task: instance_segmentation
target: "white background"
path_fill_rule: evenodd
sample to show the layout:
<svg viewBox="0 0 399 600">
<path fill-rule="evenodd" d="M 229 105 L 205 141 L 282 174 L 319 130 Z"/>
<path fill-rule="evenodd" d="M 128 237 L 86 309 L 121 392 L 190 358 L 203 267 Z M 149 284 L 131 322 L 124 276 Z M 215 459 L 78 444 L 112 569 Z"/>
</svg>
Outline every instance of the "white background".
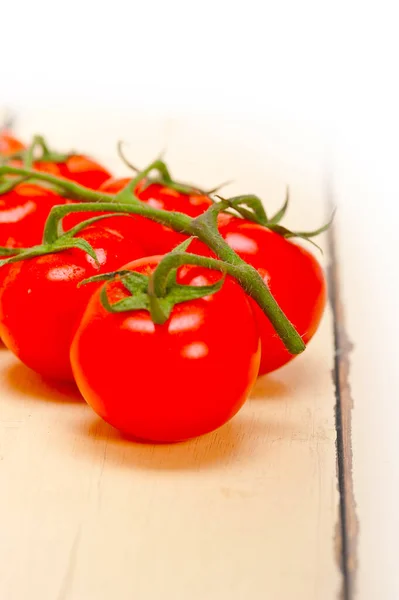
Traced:
<svg viewBox="0 0 399 600">
<path fill-rule="evenodd" d="M 399 492 L 397 462 L 399 456 L 398 305 L 398 256 L 397 241 L 399 106 L 397 21 L 393 2 L 248 1 L 239 3 L 217 1 L 125 3 L 120 0 L 104 3 L 72 0 L 62 4 L 43 0 L 2 5 L 0 80 L 0 103 L 22 111 L 59 108 L 70 114 L 81 109 L 92 115 L 98 110 L 160 112 L 168 115 L 205 113 L 286 122 L 322 136 L 327 144 L 326 158 L 334 172 L 339 211 L 342 255 L 350 252 L 354 259 L 343 271 L 350 335 L 356 341 L 353 392 L 355 403 L 353 441 L 356 452 L 354 474 L 360 524 L 359 573 L 358 598 L 393 600 L 399 598 L 397 555 Z M 362 404 L 363 391 L 367 390 L 368 401 Z"/>
</svg>

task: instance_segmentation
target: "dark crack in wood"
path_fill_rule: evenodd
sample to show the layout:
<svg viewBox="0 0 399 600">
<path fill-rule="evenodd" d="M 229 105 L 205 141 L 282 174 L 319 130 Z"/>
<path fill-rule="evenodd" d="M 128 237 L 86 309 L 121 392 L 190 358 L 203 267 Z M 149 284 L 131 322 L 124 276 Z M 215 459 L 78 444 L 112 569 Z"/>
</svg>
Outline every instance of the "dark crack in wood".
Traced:
<svg viewBox="0 0 399 600">
<path fill-rule="evenodd" d="M 353 403 L 349 381 L 350 367 L 350 354 L 353 347 L 346 330 L 344 308 L 340 296 L 340 283 L 338 257 L 335 233 L 335 227 L 331 227 L 328 233 L 328 241 L 330 264 L 328 268 L 329 298 L 333 313 L 334 327 L 334 364 L 332 374 L 335 390 L 336 404 L 335 413 L 337 437 L 336 445 L 337 451 L 337 466 L 338 486 L 340 499 L 339 510 L 339 521 L 337 527 L 336 548 L 337 556 L 343 576 L 343 583 L 341 593 L 342 600 L 353 600 L 355 591 L 355 584 L 357 565 L 358 520 L 356 514 L 356 503 L 354 498 L 351 430 L 351 423 Z M 327 189 L 327 204 L 330 212 L 334 204 L 334 195 L 330 182 Z"/>
</svg>

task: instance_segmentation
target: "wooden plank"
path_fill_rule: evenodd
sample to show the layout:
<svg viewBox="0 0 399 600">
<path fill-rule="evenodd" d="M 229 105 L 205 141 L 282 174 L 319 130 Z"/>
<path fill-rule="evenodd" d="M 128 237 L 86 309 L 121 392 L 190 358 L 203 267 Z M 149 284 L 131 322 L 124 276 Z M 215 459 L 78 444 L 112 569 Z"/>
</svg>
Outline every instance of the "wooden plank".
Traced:
<svg viewBox="0 0 399 600">
<path fill-rule="evenodd" d="M 399 596 L 399 574 L 396 564 L 399 523 L 398 513 L 399 487 L 397 460 L 399 449 L 397 430 L 399 415 L 399 373 L 397 365 L 397 341 L 399 334 L 399 321 L 397 317 L 397 298 L 398 292 L 396 202 L 397 157 L 394 151 L 398 132 L 389 119 L 389 114 L 381 114 L 377 135 L 372 125 L 365 130 L 360 123 L 347 134 L 334 161 L 334 195 L 339 206 L 337 234 L 337 255 L 340 268 L 341 296 L 345 314 L 346 331 L 353 345 L 348 357 L 347 384 L 353 404 L 351 419 L 353 458 L 353 500 L 359 532 L 352 554 L 356 559 L 357 569 L 352 583 L 356 597 L 362 600 L 396 600 Z"/>
<path fill-rule="evenodd" d="M 341 282 L 337 246 L 337 229 L 335 224 L 328 232 L 330 262 L 329 271 L 329 281 L 330 301 L 333 314 L 335 355 L 334 362 L 334 378 L 336 401 L 337 459 L 338 485 L 340 496 L 340 530 L 337 540 L 337 552 L 340 557 L 343 576 L 342 600 L 351 600 L 354 596 L 357 565 L 357 549 L 359 525 L 356 510 L 353 479 L 352 422 L 353 400 L 349 381 L 350 371 L 350 356 L 353 346 L 349 339 L 346 327 L 345 310 L 341 297 Z M 327 194 L 331 208 L 335 207 L 335 198 L 329 180 L 327 188 Z"/>
<path fill-rule="evenodd" d="M 45 600 L 129 600 L 182 599 L 259 599 L 335 600 L 342 589 L 342 578 L 336 553 L 335 533 L 340 529 L 336 466 L 335 396 L 331 374 L 334 364 L 334 337 L 332 311 L 328 307 L 320 332 L 304 354 L 278 373 L 259 379 L 248 403 L 232 421 L 215 433 L 187 443 L 171 446 L 138 445 L 122 440 L 116 432 L 97 419 L 72 388 L 51 386 L 21 365 L 4 348 L 0 352 L 0 531 L 0 596 L 12 600 L 25 600 L 28 596 Z M 216 121 L 210 118 L 166 120 L 155 116 L 133 120 L 122 115 L 115 119 L 104 116 L 71 115 L 53 114 L 28 115 L 19 128 L 22 134 L 46 130 L 59 145 L 84 147 L 108 161 L 115 138 L 129 139 L 132 159 L 146 163 L 168 142 L 168 159 L 178 177 L 201 182 L 206 186 L 234 177 L 237 181 L 227 192 L 254 192 L 262 195 L 271 211 L 277 208 L 283 198 L 285 185 L 289 182 L 294 203 L 288 222 L 299 227 L 319 224 L 326 216 L 319 141 L 282 126 Z"/>
</svg>

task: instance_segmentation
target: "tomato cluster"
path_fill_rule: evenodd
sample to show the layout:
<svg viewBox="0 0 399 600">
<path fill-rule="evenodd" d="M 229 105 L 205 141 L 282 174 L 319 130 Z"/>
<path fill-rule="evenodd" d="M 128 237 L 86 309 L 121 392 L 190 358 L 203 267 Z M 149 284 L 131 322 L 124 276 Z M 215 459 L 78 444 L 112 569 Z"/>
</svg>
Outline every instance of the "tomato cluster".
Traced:
<svg viewBox="0 0 399 600">
<path fill-rule="evenodd" d="M 74 380 L 86 401 L 105 421 L 136 439 L 163 442 L 181 441 L 216 429 L 232 417 L 244 403 L 258 376 L 278 369 L 294 357 L 251 292 L 249 284 L 245 292 L 232 271 L 217 260 L 222 242 L 260 275 L 258 284 L 269 290 L 283 313 L 305 343 L 312 338 L 321 320 L 326 300 L 326 284 L 322 268 L 311 252 L 289 239 L 284 228 L 252 220 L 249 213 L 219 212 L 214 247 L 206 245 L 199 227 L 198 239 L 191 240 L 183 226 L 173 228 L 155 216 L 155 209 L 189 217 L 197 222 L 215 205 L 209 194 L 190 186 L 177 185 L 170 179 L 153 180 L 148 176 L 132 179 L 113 179 L 107 169 L 84 155 L 46 155 L 35 159 L 24 172 L 26 146 L 8 134 L 0 134 L 0 154 L 11 169 L 0 177 L 0 279 L 0 335 L 5 345 L 27 366 L 51 380 Z M 117 208 L 119 195 L 149 208 L 147 212 L 113 214 L 111 207 L 84 210 L 78 187 L 98 191 L 98 198 L 112 201 Z M 64 217 L 57 239 L 48 241 L 49 213 L 59 206 L 72 210 Z M 156 282 L 167 257 L 183 259 L 168 271 L 164 284 L 165 295 L 157 295 Z M 32 172 L 52 175 L 45 180 L 35 179 Z M 63 185 L 63 180 L 80 184 L 77 188 Z"/>
</svg>

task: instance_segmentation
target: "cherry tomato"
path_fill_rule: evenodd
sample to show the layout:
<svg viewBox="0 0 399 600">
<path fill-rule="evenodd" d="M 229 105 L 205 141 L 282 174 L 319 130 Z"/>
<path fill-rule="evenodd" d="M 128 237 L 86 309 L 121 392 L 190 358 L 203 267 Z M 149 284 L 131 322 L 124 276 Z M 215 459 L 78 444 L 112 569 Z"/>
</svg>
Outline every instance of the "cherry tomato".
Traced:
<svg viewBox="0 0 399 600">
<path fill-rule="evenodd" d="M 70 180 L 91 189 L 98 189 L 102 183 L 110 178 L 110 173 L 102 165 L 83 155 L 72 155 L 67 158 L 65 162 L 54 162 L 39 160 L 33 163 L 33 169 Z M 13 160 L 9 162 L 9 166 L 19 167 L 23 167 L 23 162 L 20 160 Z"/>
<path fill-rule="evenodd" d="M 70 345 L 75 328 L 90 296 L 98 285 L 94 283 L 77 288 L 77 284 L 84 279 L 99 273 L 114 270 L 133 258 L 142 255 L 142 250 L 136 243 L 125 239 L 116 231 L 95 225 L 88 227 L 78 236 L 88 241 L 95 250 L 100 266 L 82 250 L 75 248 L 6 265 L 0 269 L 0 278 L 2 269 L 6 270 L 0 293 L 0 335 L 5 345 L 29 367 L 48 378 L 59 380 L 73 380 L 69 357 Z"/>
<path fill-rule="evenodd" d="M 103 419 L 126 434 L 142 440 L 157 442 L 173 442 L 183 440 L 209 432 L 221 426 L 232 417 L 244 403 L 255 381 L 258 372 L 260 352 L 259 337 L 251 309 L 244 293 L 235 281 L 227 277 L 221 290 L 214 295 L 175 305 L 167 323 L 155 326 L 148 312 L 141 310 L 118 313 L 107 312 L 101 304 L 98 290 L 91 298 L 71 346 L 71 361 L 76 382 L 85 399 Z M 220 273 L 197 267 L 182 267 L 178 274 L 178 283 L 193 285 L 208 285 L 220 279 Z M 154 269 L 161 257 L 151 257 L 130 263 L 125 268 L 146 273 Z M 126 293 L 120 282 L 107 283 L 107 294 L 110 302 L 123 298 Z"/>
<path fill-rule="evenodd" d="M 85 187 L 92 189 L 98 189 L 103 183 L 109 179 L 111 175 L 108 170 L 98 163 L 83 155 L 72 155 L 63 163 L 56 163 L 59 170 L 60 176 L 74 181 Z"/>
<path fill-rule="evenodd" d="M 119 219 L 118 223 L 113 222 L 113 227 L 121 228 L 122 235 L 129 235 L 137 239 L 148 255 L 166 253 L 170 251 L 187 237 L 166 226 L 160 224 L 143 217 L 137 216 L 125 217 Z M 199 193 L 185 194 L 162 185 L 154 183 L 146 187 L 144 181 L 136 188 L 135 193 L 139 199 L 153 207 L 169 211 L 178 211 L 193 217 L 198 216 L 207 210 L 212 202 L 208 196 Z M 131 180 L 126 179 L 110 179 L 98 189 L 111 194 L 118 194 Z M 67 230 L 83 220 L 92 217 L 95 213 L 74 213 L 64 218 L 64 228 Z"/>
<path fill-rule="evenodd" d="M 0 156 L 5 156 L 10 155 L 25 149 L 24 144 L 6 132 L 2 132 L 4 133 L 0 133 Z"/>
<path fill-rule="evenodd" d="M 326 282 L 323 270 L 313 254 L 301 246 L 262 226 L 245 220 L 224 216 L 219 225 L 220 232 L 226 241 L 237 253 L 240 257 L 257 269 L 270 289 L 278 304 L 306 343 L 313 337 L 320 323 L 326 303 Z M 261 336 L 262 350 L 259 374 L 264 374 L 276 370 L 294 358 L 286 349 L 267 318 L 256 303 L 251 300 Z"/>
<path fill-rule="evenodd" d="M 138 198 L 152 207 L 169 211 L 177 211 L 194 218 L 200 215 L 206 211 L 212 203 L 211 199 L 206 195 L 194 192 L 190 194 L 186 194 L 156 183 L 150 184 L 147 188 L 144 181 L 138 187 L 135 192 Z M 153 221 L 146 220 L 146 229 L 143 233 L 142 243 L 147 249 L 153 253 L 166 253 L 170 251 L 185 239 L 187 236 L 176 232 L 171 228 L 158 224 Z"/>
<path fill-rule="evenodd" d="M 0 134 L 0 156 L 7 156 L 26 149 L 25 145 L 23 144 L 17 139 L 6 133 Z M 41 171 L 47 172 L 60 177 L 60 170 L 56 164 L 42 161 L 36 161 L 34 164 L 34 168 Z M 11 160 L 6 164 L 13 167 L 23 167 L 23 161 L 19 159 Z"/>
<path fill-rule="evenodd" d="M 136 217 L 140 242 L 149 255 L 156 254 L 163 254 L 169 252 L 187 237 L 168 227 L 145 218 L 141 217 Z M 180 193 L 159 184 L 151 184 L 144 190 L 144 183 L 136 188 L 135 193 L 138 198 L 152 207 L 171 211 L 177 210 L 176 206 L 179 205 L 179 210 L 188 214 L 194 209 L 195 214 L 201 214 L 201 210 L 191 203 L 191 197 Z M 101 187 L 101 190 L 115 194 L 122 190 L 129 183 L 129 179 L 122 179 L 118 180 L 112 179 Z"/>
<path fill-rule="evenodd" d="M 7 247 L 27 247 L 41 243 L 45 223 L 52 207 L 64 203 L 64 199 L 47 189 L 33 184 L 20 184 L 13 190 L 4 194 L 0 195 L 0 246 Z"/>
</svg>

